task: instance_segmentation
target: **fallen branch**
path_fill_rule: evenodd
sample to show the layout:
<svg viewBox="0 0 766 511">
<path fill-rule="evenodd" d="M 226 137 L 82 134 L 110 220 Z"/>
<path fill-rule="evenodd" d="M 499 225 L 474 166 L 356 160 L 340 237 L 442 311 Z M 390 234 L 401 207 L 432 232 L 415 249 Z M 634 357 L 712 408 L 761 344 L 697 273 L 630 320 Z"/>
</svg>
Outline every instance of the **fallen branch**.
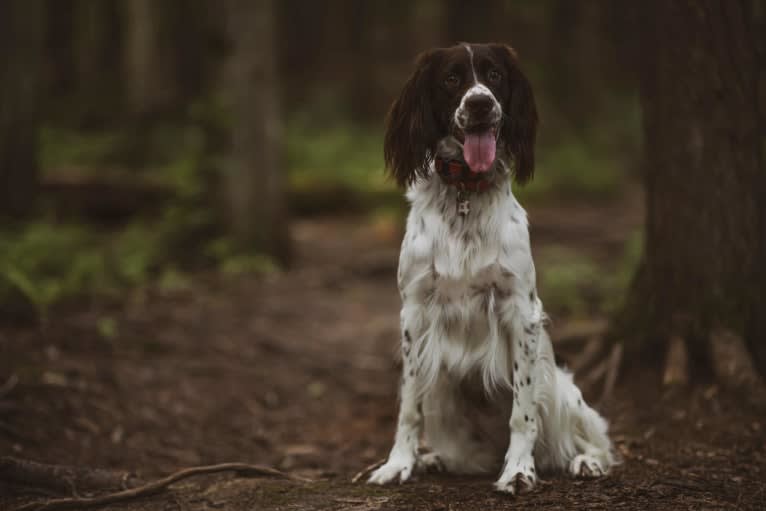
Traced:
<svg viewBox="0 0 766 511">
<path fill-rule="evenodd" d="M 163 491 L 170 485 L 183 479 L 194 476 L 229 471 L 234 471 L 240 476 L 245 477 L 264 476 L 281 477 L 300 482 L 313 482 L 309 479 L 288 474 L 273 468 L 265 466 L 234 462 L 213 465 L 185 468 L 156 481 L 149 482 L 143 485 L 117 492 L 95 497 L 82 497 L 60 498 L 30 503 L 17 508 L 16 511 L 47 511 L 82 508 L 98 507 L 157 494 Z"/>
<path fill-rule="evenodd" d="M 8 456 L 0 457 L 0 480 L 33 487 L 44 488 L 61 492 L 69 492 L 76 495 L 79 490 L 114 489 L 120 488 L 124 489 L 141 483 L 133 473 L 60 465 L 52 465 Z"/>
<path fill-rule="evenodd" d="M 361 479 L 374 470 L 381 466 L 386 462 L 387 458 L 383 458 L 366 467 L 354 476 L 351 481 L 353 483 L 357 483 Z"/>
</svg>

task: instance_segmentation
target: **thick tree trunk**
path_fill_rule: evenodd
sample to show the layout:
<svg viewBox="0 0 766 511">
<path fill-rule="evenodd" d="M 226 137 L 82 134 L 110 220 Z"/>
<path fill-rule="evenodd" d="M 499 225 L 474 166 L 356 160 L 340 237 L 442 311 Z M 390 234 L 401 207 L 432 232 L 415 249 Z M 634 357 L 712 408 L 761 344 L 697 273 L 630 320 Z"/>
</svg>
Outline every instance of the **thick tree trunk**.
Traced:
<svg viewBox="0 0 766 511">
<path fill-rule="evenodd" d="M 764 231 L 763 217 L 766 213 L 764 198 L 763 120 L 759 115 L 759 82 L 763 61 L 759 61 L 756 38 L 763 36 L 755 32 L 748 2 L 674 1 L 655 0 L 647 3 L 646 36 L 640 57 L 642 68 L 641 92 L 644 111 L 645 159 L 644 177 L 647 200 L 645 257 L 634 281 L 627 312 L 629 330 L 646 333 L 644 347 L 659 353 L 657 342 L 665 342 L 677 335 L 685 340 L 693 362 L 712 362 L 709 347 L 713 331 L 723 329 L 745 336 L 751 347 L 764 346 L 763 332 L 755 331 L 754 303 L 760 315 L 766 314 L 762 306 L 764 258 L 759 257 Z"/>
<path fill-rule="evenodd" d="M 232 120 L 231 150 L 225 177 L 225 197 L 231 231 L 244 244 L 285 261 L 289 254 L 285 178 L 280 159 L 282 126 L 279 106 L 275 57 L 274 4 L 272 0 L 228 0 L 226 4 L 228 12 L 228 23 L 233 49 L 228 66 L 227 89 Z"/>
<path fill-rule="evenodd" d="M 43 45 L 43 4 L 41 0 L 5 0 L 0 3 L 0 214 L 15 216 L 29 212 L 34 202 L 37 180 L 37 157 L 38 111 Z"/>
</svg>

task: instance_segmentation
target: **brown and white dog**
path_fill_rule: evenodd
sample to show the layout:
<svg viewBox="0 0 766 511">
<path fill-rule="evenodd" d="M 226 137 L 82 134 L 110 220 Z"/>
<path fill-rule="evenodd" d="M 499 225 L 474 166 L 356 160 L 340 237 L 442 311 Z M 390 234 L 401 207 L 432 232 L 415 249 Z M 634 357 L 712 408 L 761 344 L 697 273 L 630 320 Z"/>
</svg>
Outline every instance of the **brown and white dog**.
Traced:
<svg viewBox="0 0 766 511">
<path fill-rule="evenodd" d="M 434 467 L 457 473 L 477 473 L 500 469 L 497 490 L 518 494 L 534 488 L 538 470 L 566 470 L 578 477 L 604 476 L 615 462 L 605 420 L 585 403 L 570 374 L 555 366 L 552 344 L 544 328 L 546 317 L 537 291 L 526 214 L 513 195 L 509 175 L 521 184 L 533 177 L 534 147 L 538 120 L 532 87 L 521 71 L 514 49 L 501 44 L 463 44 L 429 51 L 418 57 L 416 68 L 389 112 L 384 146 L 386 165 L 399 184 L 406 187 L 411 206 L 399 261 L 398 282 L 401 298 L 401 350 L 403 361 L 400 410 L 394 444 L 386 463 L 373 473 L 368 482 L 380 484 L 408 480 L 415 470 Z M 487 434 L 486 419 L 500 420 L 506 434 Z M 430 452 L 423 454 L 421 439 Z"/>
</svg>

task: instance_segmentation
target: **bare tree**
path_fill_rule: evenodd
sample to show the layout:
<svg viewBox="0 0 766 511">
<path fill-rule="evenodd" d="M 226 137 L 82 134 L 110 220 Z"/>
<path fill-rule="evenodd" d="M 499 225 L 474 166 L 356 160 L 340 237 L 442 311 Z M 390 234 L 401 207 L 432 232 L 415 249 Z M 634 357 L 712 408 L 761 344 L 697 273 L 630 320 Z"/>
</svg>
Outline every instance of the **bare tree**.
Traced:
<svg viewBox="0 0 766 511">
<path fill-rule="evenodd" d="M 232 122 L 230 152 L 225 177 L 225 199 L 231 231 L 243 243 L 285 261 L 289 254 L 289 243 L 285 186 L 285 178 L 280 157 L 280 143 L 282 128 L 278 94 L 278 82 L 275 59 L 274 2 L 270 0 L 226 0 L 228 30 L 232 45 L 232 51 L 228 64 L 226 89 Z"/>
<path fill-rule="evenodd" d="M 37 180 L 37 161 L 38 107 L 41 76 L 41 60 L 43 48 L 43 3 L 39 0 L 5 0 L 0 3 L 0 214 L 15 215 L 29 212 L 34 202 Z"/>
<path fill-rule="evenodd" d="M 640 332 L 641 347 L 649 352 L 666 353 L 666 382 L 686 381 L 696 368 L 712 369 L 717 376 L 741 383 L 755 377 L 747 347 L 762 365 L 764 361 L 764 309 L 763 305 L 766 225 L 766 168 L 764 158 L 764 96 L 758 96 L 764 89 L 764 32 L 758 28 L 757 2 L 675 1 L 654 0 L 646 3 L 645 40 L 640 49 L 641 91 L 644 114 L 645 157 L 643 178 L 646 185 L 647 209 L 644 259 L 634 280 L 621 328 L 626 334 Z"/>
</svg>

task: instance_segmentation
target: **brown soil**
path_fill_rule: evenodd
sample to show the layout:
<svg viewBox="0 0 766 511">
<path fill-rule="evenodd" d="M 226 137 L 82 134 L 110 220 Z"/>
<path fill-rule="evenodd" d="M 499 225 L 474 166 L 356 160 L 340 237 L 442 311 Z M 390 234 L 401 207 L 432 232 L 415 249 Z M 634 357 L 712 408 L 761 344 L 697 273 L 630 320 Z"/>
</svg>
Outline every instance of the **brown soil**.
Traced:
<svg viewBox="0 0 766 511">
<path fill-rule="evenodd" d="M 323 220 L 295 224 L 299 260 L 294 271 L 270 277 L 196 277 L 190 290 L 168 293 L 150 290 L 129 294 L 120 304 L 79 306 L 55 313 L 44 328 L 0 328 L 0 379 L 15 373 L 21 382 L 0 400 L 0 453 L 53 463 L 127 469 L 149 479 L 187 466 L 232 461 L 266 464 L 317 480 L 306 484 L 274 479 L 234 477 L 233 473 L 186 479 L 163 494 L 111 507 L 126 510 L 296 510 L 335 509 L 351 511 L 401 509 L 435 510 L 544 509 L 766 509 L 766 416 L 711 385 L 670 392 L 659 386 L 659 374 L 652 369 L 632 366 L 630 360 L 612 399 L 597 406 L 611 420 L 613 435 L 625 461 L 608 477 L 595 481 L 579 481 L 551 473 L 534 493 L 516 498 L 492 492 L 492 477 L 420 476 L 416 482 L 381 488 L 349 483 L 354 473 L 387 454 L 392 439 L 396 413 L 398 300 L 395 285 L 396 233 L 346 220 Z M 625 235 L 641 215 L 621 206 L 611 212 L 591 207 L 564 214 L 554 209 L 532 211 L 536 248 L 547 243 L 583 244 L 605 258 L 617 257 Z M 0 484 L 0 509 L 10 509 L 48 496 L 28 487 Z M 104 316 L 114 319 L 114 333 L 104 326 Z"/>
</svg>

